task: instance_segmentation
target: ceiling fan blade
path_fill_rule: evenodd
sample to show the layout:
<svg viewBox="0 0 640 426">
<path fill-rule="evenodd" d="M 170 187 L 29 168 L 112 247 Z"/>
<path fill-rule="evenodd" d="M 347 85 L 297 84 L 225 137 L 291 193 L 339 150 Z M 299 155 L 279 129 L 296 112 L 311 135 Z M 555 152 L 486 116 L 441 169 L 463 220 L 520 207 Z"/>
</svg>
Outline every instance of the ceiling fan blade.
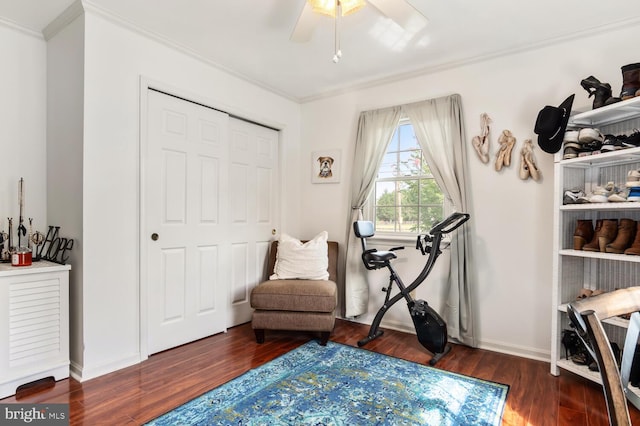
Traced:
<svg viewBox="0 0 640 426">
<path fill-rule="evenodd" d="M 425 28 L 429 21 L 425 16 L 406 0 L 368 0 L 366 1 L 377 9 L 384 15 L 391 19 L 408 32 L 416 33 Z"/>
<path fill-rule="evenodd" d="M 309 2 L 305 1 L 304 6 L 299 16 L 295 27 L 290 37 L 291 41 L 302 43 L 310 41 L 317 24 L 317 16 L 314 15 L 312 8 Z"/>
</svg>

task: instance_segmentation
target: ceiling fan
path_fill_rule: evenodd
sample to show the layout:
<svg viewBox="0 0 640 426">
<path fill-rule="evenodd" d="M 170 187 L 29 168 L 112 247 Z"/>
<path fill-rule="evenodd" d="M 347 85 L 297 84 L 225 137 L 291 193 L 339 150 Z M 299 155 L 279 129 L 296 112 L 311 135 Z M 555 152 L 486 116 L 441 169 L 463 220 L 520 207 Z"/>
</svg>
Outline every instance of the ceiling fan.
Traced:
<svg viewBox="0 0 640 426">
<path fill-rule="evenodd" d="M 406 0 L 305 0 L 305 4 L 299 16 L 295 27 L 290 37 L 291 42 L 306 42 L 310 40 L 316 27 L 320 21 L 322 15 L 328 15 L 334 17 L 336 22 L 336 44 L 338 43 L 337 26 L 339 16 L 355 12 L 366 4 L 371 5 L 384 16 L 392 20 L 406 31 L 416 33 L 427 25 L 428 19 Z M 335 54 L 339 53 L 338 47 Z M 341 13 L 335 13 L 341 9 Z"/>
</svg>

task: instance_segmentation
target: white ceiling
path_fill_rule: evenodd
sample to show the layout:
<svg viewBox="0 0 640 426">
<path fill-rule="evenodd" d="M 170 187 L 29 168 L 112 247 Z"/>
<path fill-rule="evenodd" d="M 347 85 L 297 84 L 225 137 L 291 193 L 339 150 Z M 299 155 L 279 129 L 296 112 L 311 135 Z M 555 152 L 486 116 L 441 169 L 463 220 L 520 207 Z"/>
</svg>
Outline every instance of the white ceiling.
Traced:
<svg viewBox="0 0 640 426">
<path fill-rule="evenodd" d="M 83 0 L 87 9 L 110 15 L 134 25 L 182 47 L 222 68 L 295 100 L 302 101 L 377 82 L 448 67 L 463 63 L 597 32 L 640 23 L 640 8 L 637 0 L 612 0 L 605 3 L 599 0 L 406 0 L 429 19 L 429 24 L 416 34 L 409 34 L 370 5 L 342 19 L 341 46 L 344 55 L 339 63 L 333 63 L 333 20 L 322 16 L 310 42 L 295 43 L 288 40 L 306 0 Z M 0 0 L 0 16 L 3 21 L 40 32 L 75 0 Z"/>
</svg>

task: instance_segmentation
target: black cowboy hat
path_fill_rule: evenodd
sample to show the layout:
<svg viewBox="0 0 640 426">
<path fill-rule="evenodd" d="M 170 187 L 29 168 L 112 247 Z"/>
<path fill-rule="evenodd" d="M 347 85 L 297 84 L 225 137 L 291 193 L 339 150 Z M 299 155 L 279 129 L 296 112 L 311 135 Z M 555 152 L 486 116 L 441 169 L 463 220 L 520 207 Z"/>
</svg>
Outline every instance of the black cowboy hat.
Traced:
<svg viewBox="0 0 640 426">
<path fill-rule="evenodd" d="M 559 107 L 545 106 L 539 113 L 536 121 L 534 130 L 538 137 L 538 144 L 543 151 L 553 154 L 557 152 L 561 149 L 565 131 L 568 123 L 572 105 L 575 95 L 572 95 L 565 99 Z"/>
</svg>

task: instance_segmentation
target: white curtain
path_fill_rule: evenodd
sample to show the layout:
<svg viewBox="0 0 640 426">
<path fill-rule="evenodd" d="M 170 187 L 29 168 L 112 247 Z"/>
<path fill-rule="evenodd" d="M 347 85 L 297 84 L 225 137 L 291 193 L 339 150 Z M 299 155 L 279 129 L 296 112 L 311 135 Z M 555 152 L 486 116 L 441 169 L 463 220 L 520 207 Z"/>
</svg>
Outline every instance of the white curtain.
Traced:
<svg viewBox="0 0 640 426">
<path fill-rule="evenodd" d="M 348 216 L 346 265 L 345 270 L 345 302 L 344 313 L 346 317 L 355 317 L 367 312 L 369 288 L 366 271 L 361 260 L 361 249 L 359 239 L 355 237 L 352 225 L 354 221 L 362 218 L 362 208 L 370 193 L 388 145 L 400 120 L 401 106 L 378 110 L 361 112 L 359 119 L 351 182 L 351 210 Z"/>
<path fill-rule="evenodd" d="M 425 158 L 436 181 L 453 206 L 455 211 L 468 212 L 466 180 L 467 160 L 461 101 L 460 95 L 455 94 L 450 96 L 404 105 L 403 110 L 412 124 Z M 468 223 L 451 234 L 449 284 L 445 316 L 450 336 L 472 347 L 476 346 L 470 289 L 471 273 L 471 248 Z"/>
</svg>

